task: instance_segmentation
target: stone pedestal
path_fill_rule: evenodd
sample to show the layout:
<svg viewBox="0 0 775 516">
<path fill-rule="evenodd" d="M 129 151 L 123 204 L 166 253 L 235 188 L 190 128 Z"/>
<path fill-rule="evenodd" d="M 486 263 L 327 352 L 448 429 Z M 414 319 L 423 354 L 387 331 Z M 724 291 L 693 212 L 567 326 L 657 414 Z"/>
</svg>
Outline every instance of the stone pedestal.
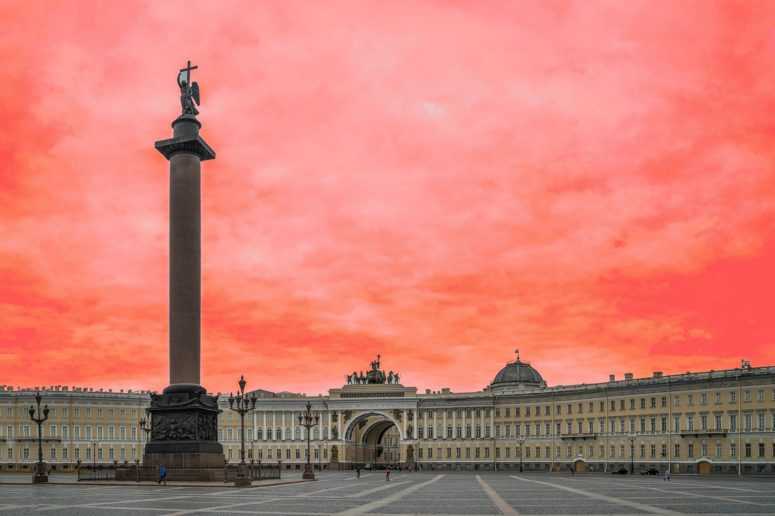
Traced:
<svg viewBox="0 0 775 516">
<path fill-rule="evenodd" d="M 43 483 L 48 483 L 47 467 L 45 463 L 37 463 L 34 465 L 33 482 L 34 484 Z"/>
<path fill-rule="evenodd" d="M 249 468 L 247 464 L 242 463 L 238 465 L 237 475 L 233 484 L 237 487 L 248 487 L 252 486 L 251 474 Z"/>
<path fill-rule="evenodd" d="M 225 463 L 222 446 L 217 439 L 217 419 L 219 411 L 217 403 L 217 396 L 208 395 L 203 387 L 197 385 L 177 384 L 169 387 L 160 395 L 152 395 L 150 409 L 152 425 L 150 440 L 145 447 L 143 463 L 147 475 L 153 475 L 160 465 L 164 465 L 168 471 L 168 480 L 193 480 L 212 481 L 223 480 Z"/>
</svg>

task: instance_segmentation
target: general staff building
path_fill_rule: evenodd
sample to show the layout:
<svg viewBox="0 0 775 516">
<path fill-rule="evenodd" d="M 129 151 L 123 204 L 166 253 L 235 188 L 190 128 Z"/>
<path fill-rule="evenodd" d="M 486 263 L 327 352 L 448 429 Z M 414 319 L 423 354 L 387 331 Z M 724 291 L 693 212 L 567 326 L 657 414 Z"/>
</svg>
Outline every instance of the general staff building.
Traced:
<svg viewBox="0 0 775 516">
<path fill-rule="evenodd" d="M 482 392 L 455 393 L 447 389 L 423 392 L 401 384 L 399 374 L 381 371 L 379 357 L 368 372 L 347 374 L 347 384 L 331 389 L 325 397 L 257 390 L 252 393 L 258 398 L 255 410 L 245 416 L 246 453 L 249 460 L 283 464 L 282 468 L 299 469 L 306 460 L 306 434 L 298 419 L 308 401 L 320 424 L 310 430 L 312 461 L 321 469 L 345 469 L 357 465 L 442 470 L 563 470 L 612 472 L 624 469 L 638 471 L 670 469 L 673 473 L 775 473 L 775 367 L 752 367 L 745 361 L 736 369 L 667 375 L 657 372 L 645 378 L 609 376 L 608 381 L 592 384 L 548 386 L 535 367 L 518 359 L 505 365 Z M 37 459 L 37 428 L 27 413 L 37 391 L 51 410 L 43 429 L 44 459 L 57 470 L 72 470 L 80 463 L 133 463 L 142 459 L 146 435 L 138 424 L 149 404 L 149 392 L 94 390 L 59 386 L 39 389 L 0 387 L 0 466 L 4 470 L 28 470 Z M 219 435 L 227 462 L 238 462 L 240 455 L 240 417 L 228 409 L 228 397 L 220 396 Z"/>
</svg>

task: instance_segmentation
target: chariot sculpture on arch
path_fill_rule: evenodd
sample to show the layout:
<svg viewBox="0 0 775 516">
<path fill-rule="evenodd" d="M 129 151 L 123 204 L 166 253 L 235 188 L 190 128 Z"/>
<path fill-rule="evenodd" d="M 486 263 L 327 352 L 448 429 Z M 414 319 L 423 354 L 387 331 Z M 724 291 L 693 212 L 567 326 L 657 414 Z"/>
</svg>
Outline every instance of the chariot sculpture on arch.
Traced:
<svg viewBox="0 0 775 516">
<path fill-rule="evenodd" d="M 381 361 L 381 355 L 377 355 L 377 359 L 370 362 L 371 369 L 365 374 L 362 372 L 353 372 L 352 375 L 348 374 L 346 375 L 347 385 L 358 384 L 399 384 L 399 373 L 391 371 L 387 374 L 382 370 L 380 369 Z"/>
</svg>

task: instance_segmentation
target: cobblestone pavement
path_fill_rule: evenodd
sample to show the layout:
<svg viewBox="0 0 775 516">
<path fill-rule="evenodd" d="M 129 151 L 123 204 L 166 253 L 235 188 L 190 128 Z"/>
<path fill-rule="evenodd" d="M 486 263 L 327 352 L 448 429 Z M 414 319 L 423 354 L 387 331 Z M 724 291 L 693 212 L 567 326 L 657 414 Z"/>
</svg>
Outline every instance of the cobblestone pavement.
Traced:
<svg viewBox="0 0 775 516">
<path fill-rule="evenodd" d="M 364 473 L 359 480 L 349 473 L 324 473 L 318 481 L 269 487 L 240 489 L 225 487 L 41 485 L 0 485 L 0 515 L 26 515 L 39 512 L 55 515 L 98 515 L 108 513 L 133 515 L 244 514 L 305 515 L 423 515 L 571 514 L 582 515 L 775 514 L 775 478 L 675 477 L 669 483 L 657 477 L 625 476 L 486 473 L 394 473 L 388 483 L 381 472 Z"/>
</svg>

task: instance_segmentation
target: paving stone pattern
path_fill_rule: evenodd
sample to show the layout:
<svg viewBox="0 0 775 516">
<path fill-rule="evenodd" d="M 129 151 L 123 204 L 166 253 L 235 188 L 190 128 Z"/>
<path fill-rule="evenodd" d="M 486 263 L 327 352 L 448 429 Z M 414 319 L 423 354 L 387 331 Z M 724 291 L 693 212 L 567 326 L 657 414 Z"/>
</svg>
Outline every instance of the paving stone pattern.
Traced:
<svg viewBox="0 0 775 516">
<path fill-rule="evenodd" d="M 775 514 L 775 478 L 695 477 L 675 477 L 669 483 L 658 477 L 627 476 L 485 473 L 478 475 L 467 473 L 393 473 L 390 483 L 385 481 L 384 473 L 364 473 L 359 480 L 349 473 L 324 473 L 318 481 L 268 487 L 239 489 L 228 487 L 138 486 L 50 485 L 0 484 L 0 515 L 25 515 L 41 513 L 86 516 L 108 514 L 179 516 L 190 514 L 352 515 L 495 515 L 499 514 L 546 515 L 630 515 L 651 514 L 668 515 Z"/>
</svg>

